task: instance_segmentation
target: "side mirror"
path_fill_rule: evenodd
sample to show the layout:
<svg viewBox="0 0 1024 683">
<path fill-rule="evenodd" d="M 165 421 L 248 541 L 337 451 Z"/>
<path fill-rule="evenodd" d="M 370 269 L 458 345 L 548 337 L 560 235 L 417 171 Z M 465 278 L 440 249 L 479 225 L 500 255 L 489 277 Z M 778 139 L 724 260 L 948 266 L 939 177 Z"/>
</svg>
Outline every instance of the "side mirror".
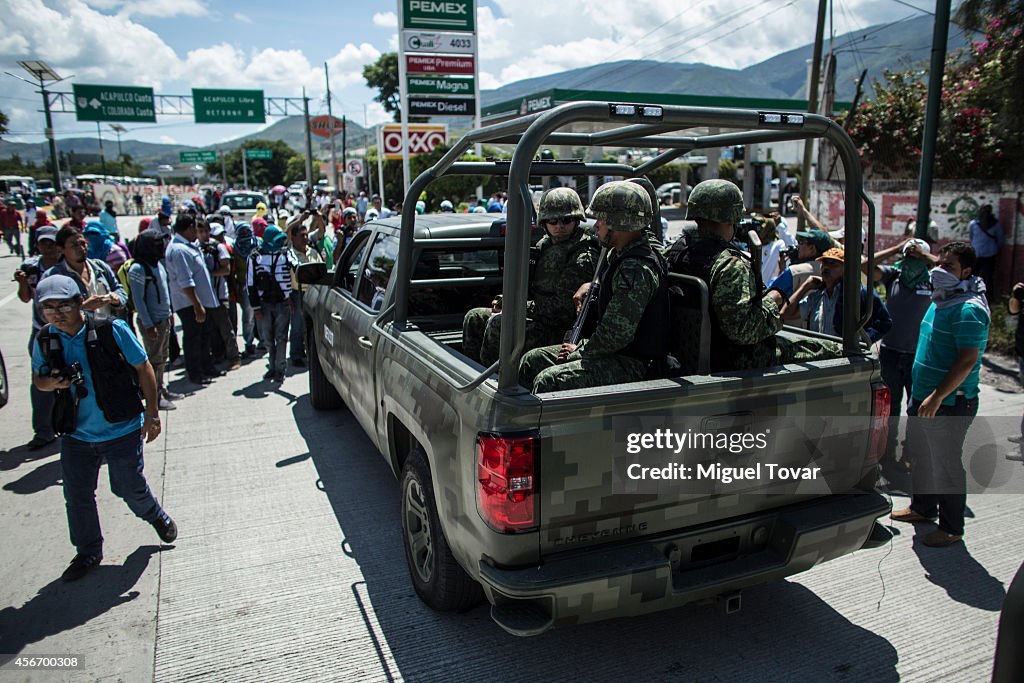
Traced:
<svg viewBox="0 0 1024 683">
<path fill-rule="evenodd" d="M 301 264 L 296 271 L 296 278 L 299 283 L 305 285 L 313 285 L 319 283 L 326 278 L 328 272 L 326 264 L 322 262 L 310 262 L 312 263 Z"/>
</svg>

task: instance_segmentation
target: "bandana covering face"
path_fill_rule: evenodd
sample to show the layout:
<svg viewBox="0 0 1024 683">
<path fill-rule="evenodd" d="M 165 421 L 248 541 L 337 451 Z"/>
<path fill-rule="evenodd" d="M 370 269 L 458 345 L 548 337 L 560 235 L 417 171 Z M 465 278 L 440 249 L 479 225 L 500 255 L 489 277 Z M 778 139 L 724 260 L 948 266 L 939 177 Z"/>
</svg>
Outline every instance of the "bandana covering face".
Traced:
<svg viewBox="0 0 1024 683">
<path fill-rule="evenodd" d="M 982 307 L 991 320 L 991 314 L 985 294 L 985 285 L 981 278 L 973 276 L 964 280 L 940 267 L 930 270 L 929 275 L 933 290 L 931 297 L 937 308 L 941 309 L 967 303 L 971 303 Z"/>
<path fill-rule="evenodd" d="M 899 270 L 899 280 L 902 286 L 906 288 L 916 288 L 928 282 L 930 278 L 927 264 L 922 260 L 915 258 L 904 258 L 893 265 Z"/>
</svg>

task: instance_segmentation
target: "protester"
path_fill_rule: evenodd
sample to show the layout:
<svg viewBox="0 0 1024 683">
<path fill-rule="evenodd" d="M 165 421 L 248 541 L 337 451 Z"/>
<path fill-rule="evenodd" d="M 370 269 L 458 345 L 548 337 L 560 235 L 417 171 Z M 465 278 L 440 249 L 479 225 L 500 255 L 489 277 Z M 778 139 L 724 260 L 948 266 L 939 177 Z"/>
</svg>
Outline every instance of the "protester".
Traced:
<svg viewBox="0 0 1024 683">
<path fill-rule="evenodd" d="M 291 275 L 286 254 L 282 251 L 287 237 L 275 226 L 268 226 L 258 252 L 249 258 L 247 284 L 256 322 L 260 329 L 260 337 L 268 349 L 268 369 L 262 379 L 283 382 L 285 370 L 285 354 L 291 313 L 289 304 L 291 291 Z"/>
<path fill-rule="evenodd" d="M 98 322 L 84 312 L 79 287 L 69 276 L 53 275 L 41 281 L 37 289 L 37 300 L 49 324 L 40 334 L 31 354 L 35 386 L 42 391 L 59 392 L 55 398 L 59 405 L 70 406 L 54 426 L 63 434 L 60 460 L 69 531 L 77 554 L 61 577 L 66 582 L 78 580 L 101 562 L 103 543 L 95 497 L 96 484 L 101 464 L 107 463 L 112 493 L 122 498 L 135 515 L 151 524 L 162 541 L 170 543 L 177 538 L 177 526 L 153 496 L 143 474 L 143 444 L 154 441 L 161 432 L 156 385 L 153 370 L 141 345 L 123 321 Z"/>
<path fill-rule="evenodd" d="M 924 537 L 924 545 L 943 548 L 963 539 L 966 501 L 966 475 L 962 461 L 962 451 L 967 431 L 978 411 L 979 375 L 982 356 L 986 346 L 991 318 L 983 281 L 973 274 L 977 256 L 969 243 L 957 241 L 946 244 L 939 252 L 938 266 L 930 272 L 932 303 L 924 316 L 914 361 L 912 399 L 909 410 L 907 449 L 914 453 L 912 474 L 913 493 L 909 507 L 892 513 L 892 520 L 911 523 L 930 522 L 938 515 L 938 528 Z"/>
<path fill-rule="evenodd" d="M 223 374 L 214 367 L 210 353 L 210 334 L 212 325 L 207 323 L 207 310 L 219 305 L 203 256 L 196 244 L 196 227 L 195 218 L 188 214 L 180 214 L 174 225 L 175 234 L 167 248 L 165 258 L 168 274 L 171 303 L 181 322 L 183 335 L 182 342 L 187 377 L 192 384 L 200 385 L 209 383 L 210 379 Z"/>
<path fill-rule="evenodd" d="M 292 270 L 291 281 L 292 290 L 289 296 L 289 301 L 291 308 L 289 355 L 291 365 L 298 367 L 306 367 L 306 329 L 302 309 L 303 293 L 308 286 L 299 284 L 297 277 L 297 269 L 301 264 L 324 261 L 317 250 L 309 243 L 307 230 L 299 219 L 293 221 L 289 227 L 290 245 L 288 251 L 288 261 Z M 348 207 L 345 211 L 355 209 Z"/>
<path fill-rule="evenodd" d="M 9 249 L 9 254 L 24 258 L 25 254 L 21 241 L 21 229 L 22 219 L 20 214 L 13 199 L 6 199 L 2 208 L 0 206 L 0 229 Z"/>
<path fill-rule="evenodd" d="M 991 204 L 985 204 L 980 207 L 977 217 L 969 223 L 969 232 L 971 245 L 977 255 L 976 275 L 984 281 L 986 288 L 986 296 L 989 296 L 988 292 L 994 292 L 994 284 L 995 270 L 998 254 L 1004 244 L 1005 238 L 1002 225 L 994 214 Z"/>
<path fill-rule="evenodd" d="M 66 225 L 57 232 L 56 244 L 63 251 L 63 260 L 44 273 L 44 278 L 54 274 L 70 276 L 78 285 L 84 300 L 82 305 L 85 311 L 90 312 L 99 320 L 111 317 L 123 310 L 127 302 L 127 294 L 111 268 L 103 260 L 88 257 L 89 244 L 86 237 L 77 228 Z"/>
<path fill-rule="evenodd" d="M 177 408 L 170 400 L 183 396 L 166 390 L 164 376 L 173 324 L 167 272 L 163 262 L 167 240 L 155 229 L 146 229 L 136 238 L 133 264 L 127 269 L 133 304 L 138 317 L 138 328 L 153 370 L 158 391 L 159 409 L 170 410 Z"/>
<path fill-rule="evenodd" d="M 24 303 L 32 303 L 32 329 L 29 342 L 30 355 L 37 335 L 45 324 L 38 302 L 34 299 L 36 288 L 44 273 L 58 263 L 62 257 L 62 250 L 56 245 L 57 227 L 49 225 L 36 228 L 36 246 L 40 254 L 26 259 L 14 276 L 18 284 L 18 297 Z M 56 439 L 50 419 L 53 405 L 52 393 L 40 391 L 33 383 L 30 387 L 30 397 L 32 408 L 32 423 L 34 435 L 27 445 L 28 450 L 39 450 Z"/>
<path fill-rule="evenodd" d="M 104 210 L 99 213 L 99 221 L 107 231 L 115 242 L 120 240 L 116 214 L 112 200 L 106 200 Z"/>
<path fill-rule="evenodd" d="M 253 356 L 256 352 L 255 339 L 255 321 L 254 312 L 249 297 L 247 282 L 249 257 L 259 249 L 260 241 L 255 237 L 249 224 L 245 222 L 239 222 L 236 228 L 236 237 L 233 247 L 233 251 L 236 303 L 241 310 L 242 326 L 242 334 L 245 346 L 242 356 L 247 358 Z M 237 320 L 237 315 L 233 312 L 230 317 L 233 321 Z"/>
<path fill-rule="evenodd" d="M 230 302 L 228 281 L 231 277 L 232 267 L 231 255 L 226 246 L 211 238 L 211 226 L 201 217 L 197 224 L 197 235 L 219 304 L 206 310 L 212 328 L 210 332 L 211 344 L 219 349 L 215 356 L 221 355 L 228 364 L 228 371 L 237 370 L 240 366 L 240 358 L 234 331 L 230 318 Z M 218 230 L 223 233 L 223 226 L 217 225 Z"/>
</svg>

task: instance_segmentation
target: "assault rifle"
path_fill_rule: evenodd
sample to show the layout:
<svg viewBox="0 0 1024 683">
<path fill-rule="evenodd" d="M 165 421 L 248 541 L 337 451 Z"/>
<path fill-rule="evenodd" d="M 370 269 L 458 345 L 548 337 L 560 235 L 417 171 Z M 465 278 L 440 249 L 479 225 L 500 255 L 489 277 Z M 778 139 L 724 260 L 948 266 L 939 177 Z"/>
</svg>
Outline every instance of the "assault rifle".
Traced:
<svg viewBox="0 0 1024 683">
<path fill-rule="evenodd" d="M 600 284 L 601 273 L 609 247 L 602 247 L 590 287 L 582 303 L 576 320 L 572 328 L 565 336 L 565 343 L 576 345 L 579 343 L 588 316 L 589 310 L 597 294 Z"/>
</svg>

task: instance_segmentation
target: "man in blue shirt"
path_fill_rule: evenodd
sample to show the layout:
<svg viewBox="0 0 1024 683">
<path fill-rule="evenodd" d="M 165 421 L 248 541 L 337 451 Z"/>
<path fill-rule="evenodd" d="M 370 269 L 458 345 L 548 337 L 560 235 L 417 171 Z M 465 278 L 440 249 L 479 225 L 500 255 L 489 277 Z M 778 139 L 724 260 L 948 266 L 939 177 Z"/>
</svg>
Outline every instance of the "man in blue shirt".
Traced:
<svg viewBox="0 0 1024 683">
<path fill-rule="evenodd" d="M 938 528 L 924 537 L 924 544 L 935 547 L 945 547 L 963 540 L 966 500 L 966 475 L 962 460 L 962 451 L 967 431 L 978 411 L 979 375 L 982 355 L 986 346 L 991 317 L 982 280 L 972 274 L 976 261 L 974 249 L 965 242 L 951 242 L 939 251 L 938 267 L 931 271 L 932 301 L 922 321 L 914 362 L 906 449 L 915 453 L 912 470 L 913 494 L 909 508 L 891 513 L 892 520 L 912 523 L 929 522 L 938 517 Z"/>
<path fill-rule="evenodd" d="M 985 204 L 980 207 L 977 218 L 969 223 L 968 227 L 971 245 L 975 251 L 977 259 L 974 274 L 983 280 L 989 292 L 994 291 L 994 277 L 997 258 L 1005 239 L 1003 227 L 995 215 L 991 204 Z"/>
<path fill-rule="evenodd" d="M 189 214 L 179 214 L 174 227 L 175 235 L 167 247 L 165 259 L 171 305 L 181 321 L 183 337 L 182 343 L 188 380 L 197 385 L 207 384 L 211 378 L 225 374 L 215 368 L 210 351 L 210 338 L 213 324 L 207 324 L 207 309 L 218 307 L 220 303 L 213 289 L 212 281 L 203 256 L 197 244 L 197 228 L 195 218 Z"/>
<path fill-rule="evenodd" d="M 66 510 L 71 540 L 78 552 L 62 576 L 64 581 L 78 580 L 102 561 L 102 536 L 94 494 L 101 463 L 107 461 L 111 488 L 137 516 L 152 524 L 163 542 L 174 542 L 178 529 L 153 496 L 143 475 L 143 440 L 150 443 L 161 433 L 156 381 L 145 352 L 125 322 L 117 318 L 103 324 L 85 316 L 78 284 L 66 275 L 50 275 L 37 286 L 37 300 L 48 324 L 38 337 L 32 353 L 33 382 L 38 389 L 49 392 L 61 390 L 56 399 L 66 408 L 70 403 L 78 406 L 63 413 L 74 416 L 55 426 L 62 432 L 61 462 Z M 145 401 L 145 411 L 138 397 L 140 389 Z"/>
</svg>

